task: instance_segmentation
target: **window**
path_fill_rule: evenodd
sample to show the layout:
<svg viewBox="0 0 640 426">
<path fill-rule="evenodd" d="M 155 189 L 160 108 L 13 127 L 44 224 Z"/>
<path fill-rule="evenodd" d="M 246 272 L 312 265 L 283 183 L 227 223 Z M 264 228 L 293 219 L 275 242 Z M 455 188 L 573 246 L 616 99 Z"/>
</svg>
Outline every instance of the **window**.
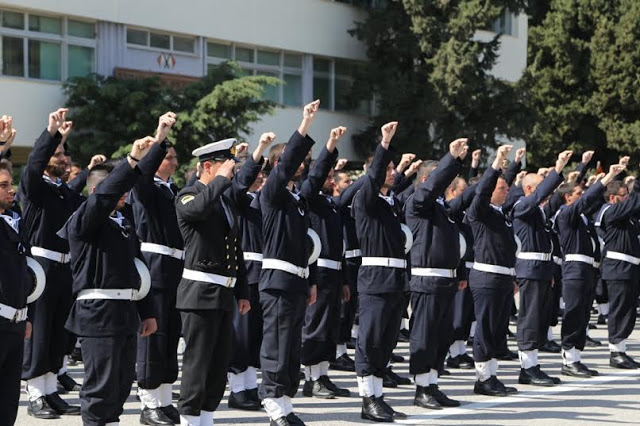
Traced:
<svg viewBox="0 0 640 426">
<path fill-rule="evenodd" d="M 127 28 L 127 44 L 161 50 L 165 52 L 170 51 L 178 53 L 196 54 L 196 38 L 192 37 L 175 35 L 133 28 Z"/>
<path fill-rule="evenodd" d="M 497 20 L 491 26 L 490 30 L 496 33 L 499 33 L 516 37 L 518 36 L 517 17 L 516 15 L 508 10 L 505 10 Z"/>
<path fill-rule="evenodd" d="M 352 92 L 352 87 L 357 75 L 358 66 L 357 62 L 342 60 L 335 60 L 319 58 L 314 58 L 313 63 L 313 89 L 314 99 L 321 99 L 321 108 L 337 111 L 357 112 L 364 114 L 370 114 L 370 99 L 359 99 L 355 98 Z"/>
<path fill-rule="evenodd" d="M 265 86 L 263 98 L 283 105 L 297 107 L 302 105 L 303 54 L 301 54 L 244 46 L 239 46 L 213 41 L 207 41 L 208 70 L 216 65 L 228 60 L 237 61 L 245 75 L 263 75 L 280 79 L 284 83 L 277 86 Z"/>
<path fill-rule="evenodd" d="M 69 77 L 84 76 L 93 72 L 95 67 L 96 29 L 95 23 L 77 20 L 59 16 L 47 16 L 7 10 L 0 10 L 0 31 L 2 75 L 42 80 L 61 81 Z"/>
</svg>

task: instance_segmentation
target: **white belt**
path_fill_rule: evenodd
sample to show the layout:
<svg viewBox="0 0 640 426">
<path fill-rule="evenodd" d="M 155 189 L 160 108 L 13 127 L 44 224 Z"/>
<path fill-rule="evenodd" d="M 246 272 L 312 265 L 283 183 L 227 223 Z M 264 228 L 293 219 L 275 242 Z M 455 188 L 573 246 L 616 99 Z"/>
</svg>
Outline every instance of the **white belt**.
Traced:
<svg viewBox="0 0 640 426">
<path fill-rule="evenodd" d="M 636 265 L 640 265 L 640 258 L 632 256 L 627 254 L 614 251 L 607 251 L 606 256 L 606 257 L 611 259 L 624 261 Z"/>
<path fill-rule="evenodd" d="M 557 256 L 553 256 L 553 262 L 557 265 L 561 266 L 563 261 L 562 258 Z"/>
<path fill-rule="evenodd" d="M 70 253 L 62 253 L 54 251 L 39 247 L 32 247 L 31 250 L 32 255 L 45 258 L 62 264 L 70 263 Z"/>
<path fill-rule="evenodd" d="M 486 264 L 484 263 L 474 262 L 473 269 L 483 272 L 487 272 L 504 275 L 512 276 L 516 276 L 515 269 L 497 265 Z"/>
<path fill-rule="evenodd" d="M 340 261 L 330 260 L 332 259 L 319 258 L 317 261 L 317 266 L 338 271 L 342 270 L 342 264 Z"/>
<path fill-rule="evenodd" d="M 226 276 L 187 269 L 185 268 L 183 271 L 182 277 L 190 280 L 203 282 L 215 284 L 223 286 L 223 287 L 232 288 L 235 286 L 236 281 L 236 277 L 228 277 Z"/>
<path fill-rule="evenodd" d="M 411 275 L 430 277 L 437 277 L 454 278 L 457 276 L 457 272 L 455 269 L 451 270 L 450 269 L 432 268 L 427 268 L 418 267 L 414 268 L 411 268 Z"/>
<path fill-rule="evenodd" d="M 405 259 L 394 258 L 380 257 L 362 257 L 362 266 L 380 266 L 398 268 L 406 268 L 407 264 Z"/>
<path fill-rule="evenodd" d="M 272 269 L 281 270 L 292 274 L 305 279 L 309 277 L 309 267 L 302 268 L 289 262 L 278 259 L 266 258 L 268 259 L 263 259 L 262 269 Z"/>
<path fill-rule="evenodd" d="M 78 294 L 77 300 L 91 300 L 95 299 L 112 300 L 124 300 L 137 301 L 137 296 L 138 290 L 134 289 L 87 289 L 85 290 L 81 290 Z"/>
<path fill-rule="evenodd" d="M 600 262 L 598 262 L 594 260 L 593 265 L 594 268 L 600 268 Z"/>
<path fill-rule="evenodd" d="M 354 249 L 352 250 L 347 250 L 345 253 L 345 258 L 349 259 L 351 258 L 360 257 L 362 256 L 361 249 Z"/>
<path fill-rule="evenodd" d="M 27 320 L 27 308 L 17 309 L 7 305 L 0 303 L 0 316 L 7 319 L 12 322 L 18 323 Z"/>
<path fill-rule="evenodd" d="M 578 254 L 569 254 L 565 255 L 565 261 L 570 262 L 572 261 L 577 262 L 581 262 L 586 263 L 592 265 L 594 265 L 595 261 L 594 258 L 586 255 Z"/>
<path fill-rule="evenodd" d="M 139 249 L 143 252 L 154 253 L 163 255 L 175 258 L 179 260 L 183 260 L 185 256 L 183 250 L 177 249 L 162 245 L 153 243 L 142 242 Z"/>
<path fill-rule="evenodd" d="M 547 261 L 551 261 L 552 259 L 552 254 L 548 253 L 530 252 L 521 252 L 516 255 L 517 259 L 526 260 Z"/>
<path fill-rule="evenodd" d="M 253 261 L 262 262 L 263 260 L 263 255 L 262 253 L 252 252 L 244 252 L 243 254 L 245 262 L 246 261 Z"/>
<path fill-rule="evenodd" d="M 473 262 L 465 262 L 465 267 L 468 269 L 472 269 L 474 264 Z"/>
</svg>

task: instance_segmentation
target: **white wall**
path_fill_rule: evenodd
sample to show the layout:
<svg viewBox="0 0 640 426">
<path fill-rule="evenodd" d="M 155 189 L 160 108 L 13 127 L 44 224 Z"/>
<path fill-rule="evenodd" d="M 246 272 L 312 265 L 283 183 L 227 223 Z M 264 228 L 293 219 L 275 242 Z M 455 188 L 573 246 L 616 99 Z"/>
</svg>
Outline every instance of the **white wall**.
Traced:
<svg viewBox="0 0 640 426">
<path fill-rule="evenodd" d="M 492 74 L 497 77 L 511 82 L 515 82 L 519 80 L 527 64 L 528 23 L 526 15 L 522 14 L 517 16 L 516 22 L 517 32 L 517 36 L 507 35 L 500 36 L 500 45 L 497 62 L 492 70 Z M 487 42 L 491 40 L 495 37 L 495 33 L 488 31 L 477 31 L 473 39 Z"/>
<path fill-rule="evenodd" d="M 363 45 L 345 32 L 355 27 L 354 21 L 363 21 L 366 16 L 364 11 L 344 4 L 321 0 L 107 0 L 8 0 L 0 3 L 21 9 L 52 10 L 57 14 L 109 21 L 192 35 L 197 35 L 255 45 L 340 58 L 366 59 Z"/>
</svg>

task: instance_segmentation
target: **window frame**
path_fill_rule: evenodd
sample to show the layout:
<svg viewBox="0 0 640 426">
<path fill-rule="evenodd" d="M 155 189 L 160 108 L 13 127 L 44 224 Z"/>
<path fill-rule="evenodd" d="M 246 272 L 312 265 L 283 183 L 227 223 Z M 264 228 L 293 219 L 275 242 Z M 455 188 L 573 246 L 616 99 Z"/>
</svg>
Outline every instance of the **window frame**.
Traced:
<svg viewBox="0 0 640 426">
<path fill-rule="evenodd" d="M 195 57 L 199 58 L 201 54 L 200 42 L 201 37 L 185 34 L 168 32 L 160 30 L 156 30 L 129 25 L 125 25 L 125 43 L 127 48 L 144 50 L 161 53 L 170 53 L 177 55 Z M 137 44 L 128 42 L 128 31 L 131 30 L 146 32 L 147 38 L 147 44 L 145 45 Z M 169 36 L 169 49 L 155 47 L 151 46 L 151 33 L 159 35 L 164 35 Z M 193 39 L 193 52 L 188 52 L 181 50 L 176 50 L 174 44 L 174 37 L 186 39 Z"/>
</svg>

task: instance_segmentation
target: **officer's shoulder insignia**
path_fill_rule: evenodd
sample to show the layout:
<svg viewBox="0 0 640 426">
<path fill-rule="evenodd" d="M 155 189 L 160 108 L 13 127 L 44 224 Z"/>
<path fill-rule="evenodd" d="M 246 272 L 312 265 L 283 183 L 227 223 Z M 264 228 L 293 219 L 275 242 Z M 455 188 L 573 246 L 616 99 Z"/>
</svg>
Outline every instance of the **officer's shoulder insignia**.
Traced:
<svg viewBox="0 0 640 426">
<path fill-rule="evenodd" d="M 195 199 L 195 196 L 191 194 L 186 195 L 182 196 L 180 200 L 183 205 L 185 205 Z"/>
</svg>

